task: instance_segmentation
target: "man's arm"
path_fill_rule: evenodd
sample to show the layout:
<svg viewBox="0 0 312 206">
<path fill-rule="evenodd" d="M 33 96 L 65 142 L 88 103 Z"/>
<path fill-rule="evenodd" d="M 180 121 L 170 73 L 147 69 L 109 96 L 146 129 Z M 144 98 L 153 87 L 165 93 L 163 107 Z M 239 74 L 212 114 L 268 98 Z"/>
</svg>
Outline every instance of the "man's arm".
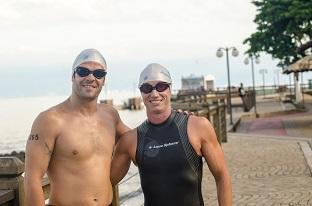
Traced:
<svg viewBox="0 0 312 206">
<path fill-rule="evenodd" d="M 129 169 L 131 161 L 134 155 L 135 148 L 134 148 L 136 144 L 136 129 L 130 131 L 123 135 L 117 143 L 113 156 L 111 167 L 111 173 L 110 171 L 111 181 L 112 185 L 116 185 L 127 173 Z"/>
<path fill-rule="evenodd" d="M 34 206 L 44 206 L 44 197 L 42 187 L 42 178 L 47 170 L 51 156 L 53 152 L 54 144 L 57 134 L 55 130 L 56 122 L 52 120 L 50 116 L 46 112 L 40 114 L 36 119 L 33 124 L 30 135 L 29 135 L 26 146 L 25 171 L 25 190 L 26 204 Z"/>
<path fill-rule="evenodd" d="M 110 111 L 114 117 L 116 126 L 116 143 L 119 140 L 122 135 L 131 130 L 130 129 L 127 125 L 124 124 L 124 123 L 121 119 L 117 110 L 112 107 L 110 107 Z"/>
<path fill-rule="evenodd" d="M 220 206 L 232 206 L 232 191 L 230 175 L 226 166 L 224 155 L 221 147 L 217 139 L 214 129 L 210 123 L 206 118 L 200 117 L 190 117 L 192 129 L 200 138 L 200 152 L 205 159 L 209 168 L 213 175 L 215 179 L 217 188 L 218 201 Z"/>
<path fill-rule="evenodd" d="M 123 136 L 126 132 L 130 131 L 130 128 L 128 126 L 123 123 L 119 116 L 117 117 L 119 117 L 116 128 L 117 141 L 119 140 L 121 136 Z"/>
</svg>

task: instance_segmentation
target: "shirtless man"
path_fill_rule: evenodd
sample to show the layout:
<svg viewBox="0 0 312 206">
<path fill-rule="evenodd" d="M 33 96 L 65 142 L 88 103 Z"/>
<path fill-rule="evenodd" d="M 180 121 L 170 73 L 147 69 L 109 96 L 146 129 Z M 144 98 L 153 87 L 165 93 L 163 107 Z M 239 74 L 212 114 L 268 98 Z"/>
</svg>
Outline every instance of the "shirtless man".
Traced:
<svg viewBox="0 0 312 206">
<path fill-rule="evenodd" d="M 72 82 L 72 94 L 67 100 L 39 114 L 34 122 L 27 142 L 26 151 L 25 180 L 25 188 L 26 202 L 28 206 L 44 206 L 44 197 L 41 184 L 42 178 L 47 171 L 50 182 L 50 190 L 49 205 L 60 206 L 106 206 L 110 204 L 112 200 L 112 189 L 110 179 L 110 168 L 113 149 L 116 141 L 115 137 L 118 137 L 130 129 L 121 121 L 117 111 L 110 106 L 97 103 L 98 96 L 104 84 L 107 68 L 105 60 L 101 54 L 95 49 L 88 49 L 81 52 L 77 57 L 73 65 Z"/>
<path fill-rule="evenodd" d="M 202 158 L 206 160 L 207 164 L 215 179 L 217 188 L 218 201 L 220 206 L 232 206 L 232 193 L 230 177 L 225 162 L 223 152 L 218 142 L 214 129 L 208 120 L 204 117 L 188 116 L 182 113 L 177 113 L 171 109 L 171 78 L 167 69 L 158 64 L 150 64 L 141 73 L 139 82 L 139 86 L 144 103 L 146 107 L 147 120 L 138 127 L 128 132 L 122 136 L 117 144 L 114 154 L 111 171 L 111 178 L 112 184 L 116 184 L 124 177 L 128 170 L 131 160 L 137 165 L 139 170 L 145 206 L 203 206 L 204 204 L 201 190 L 202 172 L 203 163 Z"/>
</svg>

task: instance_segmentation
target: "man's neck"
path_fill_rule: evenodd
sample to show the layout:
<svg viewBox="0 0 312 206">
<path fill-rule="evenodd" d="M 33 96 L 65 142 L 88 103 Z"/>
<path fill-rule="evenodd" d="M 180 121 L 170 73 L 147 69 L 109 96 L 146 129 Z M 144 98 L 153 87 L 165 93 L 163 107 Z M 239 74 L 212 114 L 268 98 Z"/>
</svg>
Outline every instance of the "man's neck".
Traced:
<svg viewBox="0 0 312 206">
<path fill-rule="evenodd" d="M 153 124 L 160 124 L 167 120 L 171 114 L 171 107 L 168 108 L 168 109 L 163 112 L 159 113 L 155 112 L 148 112 L 147 110 L 147 116 L 149 121 Z"/>
<path fill-rule="evenodd" d="M 82 114 L 83 115 L 93 115 L 97 110 L 97 99 L 92 100 L 88 99 L 83 99 L 75 97 L 77 96 L 71 95 L 69 98 L 70 105 L 72 106 L 73 110 L 74 110 Z"/>
</svg>

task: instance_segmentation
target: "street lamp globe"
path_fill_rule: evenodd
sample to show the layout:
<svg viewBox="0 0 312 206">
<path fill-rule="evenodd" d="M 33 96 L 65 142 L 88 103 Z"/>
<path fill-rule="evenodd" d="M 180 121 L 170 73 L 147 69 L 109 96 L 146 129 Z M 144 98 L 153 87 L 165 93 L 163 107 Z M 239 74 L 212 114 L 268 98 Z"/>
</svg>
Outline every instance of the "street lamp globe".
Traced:
<svg viewBox="0 0 312 206">
<path fill-rule="evenodd" d="M 223 56 L 223 52 L 221 48 L 219 48 L 216 53 L 216 56 L 220 58 Z"/>
<path fill-rule="evenodd" d="M 239 51 L 235 48 L 237 47 L 233 47 L 232 52 L 232 56 L 234 56 L 235 57 L 239 55 Z"/>
<path fill-rule="evenodd" d="M 244 60 L 244 64 L 248 65 L 249 63 L 249 58 L 247 56 Z"/>
<path fill-rule="evenodd" d="M 249 63 L 249 57 L 246 57 L 244 60 L 244 64 L 248 65 Z M 255 59 L 255 63 L 258 64 L 260 63 L 260 60 L 257 56 Z M 252 57 L 251 56 L 251 58 L 252 58 Z"/>
</svg>

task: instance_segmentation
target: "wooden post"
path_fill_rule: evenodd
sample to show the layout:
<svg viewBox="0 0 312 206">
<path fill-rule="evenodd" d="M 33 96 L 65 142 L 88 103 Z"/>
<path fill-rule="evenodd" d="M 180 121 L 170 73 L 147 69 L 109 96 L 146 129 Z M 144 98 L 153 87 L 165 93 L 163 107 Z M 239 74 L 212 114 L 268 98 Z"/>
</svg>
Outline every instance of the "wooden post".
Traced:
<svg viewBox="0 0 312 206">
<path fill-rule="evenodd" d="M 25 197 L 24 190 L 24 177 L 23 179 L 22 174 L 24 171 L 24 164 L 22 161 L 15 157 L 1 157 L 0 160 L 0 190 L 13 190 L 15 194 L 15 198 L 12 202 L 12 206 L 25 206 L 24 201 Z"/>
<path fill-rule="evenodd" d="M 3 206 L 10 206 L 12 202 L 13 199 L 14 201 L 14 191 L 12 190 L 0 190 L 0 205 Z"/>
<path fill-rule="evenodd" d="M 222 143 L 222 139 L 221 122 L 221 115 L 220 108 L 219 104 L 218 99 L 214 99 L 213 102 L 214 107 L 215 105 L 215 109 L 216 111 L 214 117 L 214 124 L 218 140 L 220 144 Z"/>
<path fill-rule="evenodd" d="M 213 126 L 215 130 L 215 132 L 217 136 L 218 141 L 221 145 L 221 139 L 219 127 L 219 123 L 218 110 L 216 105 L 214 103 L 213 108 L 211 111 L 212 121 Z"/>
<path fill-rule="evenodd" d="M 225 99 L 221 99 L 221 105 L 219 105 L 220 109 L 221 126 L 221 130 L 222 142 L 227 142 L 227 131 L 226 114 L 226 108 Z"/>
<path fill-rule="evenodd" d="M 113 200 L 111 206 L 120 206 L 119 197 L 119 192 L 118 185 L 115 185 L 113 188 Z"/>
<path fill-rule="evenodd" d="M 207 109 L 207 118 L 210 122 L 212 119 L 210 115 L 211 113 L 210 109 L 210 105 L 208 103 L 206 107 Z"/>
</svg>

